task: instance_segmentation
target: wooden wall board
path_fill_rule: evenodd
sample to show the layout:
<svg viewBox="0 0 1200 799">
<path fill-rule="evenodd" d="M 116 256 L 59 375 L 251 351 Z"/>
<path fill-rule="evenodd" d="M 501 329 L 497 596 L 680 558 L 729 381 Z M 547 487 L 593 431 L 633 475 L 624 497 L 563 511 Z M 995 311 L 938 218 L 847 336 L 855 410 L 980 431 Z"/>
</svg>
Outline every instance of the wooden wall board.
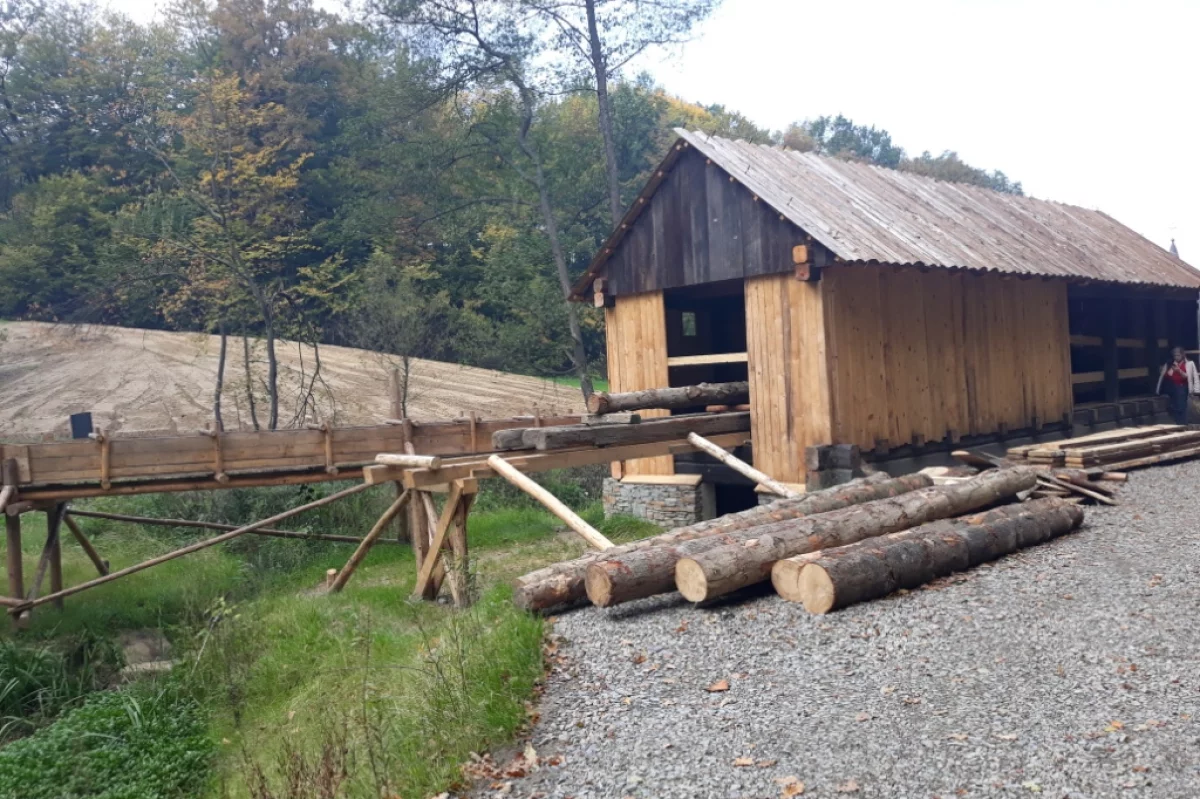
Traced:
<svg viewBox="0 0 1200 799">
<path fill-rule="evenodd" d="M 658 291 L 617 297 L 612 306 L 605 309 L 609 377 L 612 392 L 623 392 L 670 386 L 667 362 L 667 329 L 663 293 Z M 626 461 L 614 469 L 614 476 L 637 475 L 674 475 L 673 457 L 667 455 Z M 668 410 L 648 410 L 639 412 L 644 419 L 670 415 Z"/>
<path fill-rule="evenodd" d="M 610 256 L 605 267 L 606 293 L 615 297 L 761 275 L 791 272 L 794 268 L 791 259 L 792 246 L 806 242 L 804 233 L 763 202 L 722 168 L 710 163 L 695 150 L 687 149 L 675 160 L 659 187 Z"/>
<path fill-rule="evenodd" d="M 790 273 L 747 278 L 745 286 L 752 433 L 755 441 L 754 466 L 782 482 L 803 483 L 806 477 L 805 448 L 811 445 L 830 443 L 832 435 L 825 332 L 824 303 L 821 284 L 798 281 Z"/>
<path fill-rule="evenodd" d="M 1070 360 L 1065 282 L 895 267 L 854 265 L 828 267 L 822 274 L 829 343 L 834 441 L 871 449 L 883 438 L 891 449 L 917 440 L 936 441 L 951 435 L 980 435 L 1060 421 L 1071 409 Z"/>
</svg>

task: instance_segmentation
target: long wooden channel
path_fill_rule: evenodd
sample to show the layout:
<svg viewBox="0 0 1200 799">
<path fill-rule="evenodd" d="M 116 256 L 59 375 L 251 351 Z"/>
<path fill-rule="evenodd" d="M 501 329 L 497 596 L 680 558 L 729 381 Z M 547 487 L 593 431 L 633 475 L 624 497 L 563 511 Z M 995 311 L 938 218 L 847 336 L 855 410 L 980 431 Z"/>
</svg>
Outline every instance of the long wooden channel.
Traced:
<svg viewBox="0 0 1200 799">
<path fill-rule="evenodd" d="M 486 420 L 467 418 L 445 422 L 311 429 L 162 436 L 106 436 L 107 440 L 78 440 L 0 445 L 0 462 L 15 460 L 18 472 L 17 489 L 22 500 L 65 499 L 91 496 L 189 490 L 203 490 L 356 479 L 380 452 L 401 452 L 410 440 L 417 453 L 446 456 L 490 452 L 492 433 L 508 428 L 579 423 L 577 415 Z"/>
</svg>

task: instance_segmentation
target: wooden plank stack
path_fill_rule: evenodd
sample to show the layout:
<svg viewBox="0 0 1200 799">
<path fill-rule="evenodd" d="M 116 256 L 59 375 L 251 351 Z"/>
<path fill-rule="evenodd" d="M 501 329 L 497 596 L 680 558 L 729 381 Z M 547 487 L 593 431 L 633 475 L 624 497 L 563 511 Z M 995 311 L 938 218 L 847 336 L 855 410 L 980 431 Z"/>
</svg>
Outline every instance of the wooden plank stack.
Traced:
<svg viewBox="0 0 1200 799">
<path fill-rule="evenodd" d="M 1100 470 L 1115 471 L 1184 459 L 1200 455 L 1200 430 L 1193 430 L 1177 425 L 1155 425 L 1117 429 L 1082 437 L 1042 444 L 1034 444 L 1011 448 L 1007 452 L 1008 459 L 1015 462 L 1054 467 L 1064 467 L 1096 471 Z"/>
<path fill-rule="evenodd" d="M 543 611 L 588 600 L 601 608 L 677 590 L 690 601 L 708 602 L 749 586 L 770 581 L 783 598 L 804 603 L 812 612 L 823 613 L 927 582 L 1070 532 L 1081 524 L 1084 511 L 1073 500 L 1050 496 L 1022 502 L 1039 483 L 1040 470 L 1026 465 L 995 469 L 940 486 L 924 473 L 895 478 L 879 475 L 753 509 L 547 567 L 519 579 L 514 600 L 525 609 Z"/>
</svg>

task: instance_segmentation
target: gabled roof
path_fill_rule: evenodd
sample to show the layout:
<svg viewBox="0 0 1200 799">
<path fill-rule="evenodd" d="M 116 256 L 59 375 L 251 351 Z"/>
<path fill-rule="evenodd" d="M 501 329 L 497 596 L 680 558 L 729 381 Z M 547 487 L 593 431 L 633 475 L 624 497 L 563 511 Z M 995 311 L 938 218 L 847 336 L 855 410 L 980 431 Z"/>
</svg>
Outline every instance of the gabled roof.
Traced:
<svg viewBox="0 0 1200 799">
<path fill-rule="evenodd" d="M 677 129 L 679 139 L 621 225 L 606 242 L 575 289 L 581 294 L 603 266 L 684 146 L 693 147 L 846 263 L 872 263 L 992 271 L 1021 275 L 1200 289 L 1200 271 L 1100 211 L 1048 201 L 999 193 L 981 187 L 947 182 L 890 169 Z"/>
</svg>

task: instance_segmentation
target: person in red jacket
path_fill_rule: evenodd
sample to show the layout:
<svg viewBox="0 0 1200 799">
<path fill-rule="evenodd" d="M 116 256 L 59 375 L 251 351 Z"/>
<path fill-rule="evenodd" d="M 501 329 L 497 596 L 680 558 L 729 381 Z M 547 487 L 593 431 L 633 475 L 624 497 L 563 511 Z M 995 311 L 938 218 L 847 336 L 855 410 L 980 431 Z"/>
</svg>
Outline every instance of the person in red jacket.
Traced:
<svg viewBox="0 0 1200 799">
<path fill-rule="evenodd" d="M 1172 351 L 1172 360 L 1163 366 L 1161 370 L 1156 393 L 1166 393 L 1169 399 L 1169 408 L 1175 422 L 1182 425 L 1187 423 L 1189 395 L 1200 394 L 1200 375 L 1194 362 L 1186 358 L 1182 347 L 1175 347 Z"/>
</svg>

